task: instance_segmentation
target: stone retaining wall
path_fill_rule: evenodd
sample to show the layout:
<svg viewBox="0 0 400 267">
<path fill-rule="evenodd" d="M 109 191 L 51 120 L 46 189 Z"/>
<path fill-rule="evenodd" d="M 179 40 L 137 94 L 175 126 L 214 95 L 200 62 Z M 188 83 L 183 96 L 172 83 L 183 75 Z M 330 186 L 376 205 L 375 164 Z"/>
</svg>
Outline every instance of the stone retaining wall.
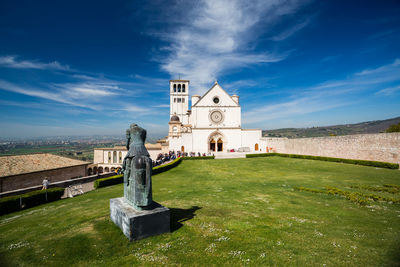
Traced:
<svg viewBox="0 0 400 267">
<path fill-rule="evenodd" d="M 340 158 L 355 159 L 400 163 L 400 133 L 382 133 L 378 134 L 366 134 L 339 136 L 327 137 L 305 138 L 287 139 L 289 138 L 263 138 L 267 146 L 273 148 L 272 152 L 282 153 L 308 155 L 333 157 Z"/>
</svg>

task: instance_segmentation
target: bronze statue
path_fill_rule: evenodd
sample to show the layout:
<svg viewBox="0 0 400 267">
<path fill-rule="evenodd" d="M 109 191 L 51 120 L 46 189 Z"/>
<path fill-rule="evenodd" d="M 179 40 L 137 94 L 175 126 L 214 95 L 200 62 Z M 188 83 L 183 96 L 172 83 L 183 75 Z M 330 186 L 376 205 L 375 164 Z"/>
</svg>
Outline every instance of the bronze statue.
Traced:
<svg viewBox="0 0 400 267">
<path fill-rule="evenodd" d="M 129 129 L 126 131 L 127 145 L 128 152 L 124 159 L 122 169 L 124 176 L 124 195 L 125 201 L 138 210 L 142 210 L 150 207 L 152 203 L 152 183 L 151 179 L 152 161 L 149 156 L 149 154 L 144 144 L 146 137 L 146 130 L 140 127 L 136 124 L 131 124 Z"/>
</svg>

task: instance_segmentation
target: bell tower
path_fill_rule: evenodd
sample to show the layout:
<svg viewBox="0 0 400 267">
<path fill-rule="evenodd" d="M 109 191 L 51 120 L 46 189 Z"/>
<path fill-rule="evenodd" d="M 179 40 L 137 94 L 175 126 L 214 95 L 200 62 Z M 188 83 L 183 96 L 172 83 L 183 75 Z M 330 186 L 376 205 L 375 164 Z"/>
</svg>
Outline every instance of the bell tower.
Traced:
<svg viewBox="0 0 400 267">
<path fill-rule="evenodd" d="M 188 102 L 189 98 L 189 80 L 170 80 L 170 118 L 175 115 L 179 117 L 181 123 L 186 124 L 188 124 L 188 115 L 187 115 L 189 104 Z"/>
</svg>

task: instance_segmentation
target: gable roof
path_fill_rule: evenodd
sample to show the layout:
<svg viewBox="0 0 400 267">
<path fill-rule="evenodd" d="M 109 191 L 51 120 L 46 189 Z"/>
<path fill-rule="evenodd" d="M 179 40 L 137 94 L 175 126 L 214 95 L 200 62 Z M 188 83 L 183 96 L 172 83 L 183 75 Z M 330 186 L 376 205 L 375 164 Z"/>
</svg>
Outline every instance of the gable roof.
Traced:
<svg viewBox="0 0 400 267">
<path fill-rule="evenodd" d="M 12 156 L 4 156 L 0 157 L 0 177 L 23 174 L 26 173 L 42 171 L 61 168 L 68 167 L 84 165 L 89 165 L 90 162 L 81 161 L 47 153 L 41 154 L 39 153 L 37 154 L 18 155 Z"/>
<path fill-rule="evenodd" d="M 223 94 L 225 94 L 229 98 L 231 102 L 230 104 L 233 106 L 240 106 L 239 104 L 235 102 L 229 94 L 219 85 L 217 81 L 216 81 L 210 89 L 197 101 L 195 105 L 192 105 L 192 107 L 201 106 L 203 101 L 207 95 L 211 93 L 211 92 L 216 90 L 219 89 L 221 90 Z"/>
</svg>

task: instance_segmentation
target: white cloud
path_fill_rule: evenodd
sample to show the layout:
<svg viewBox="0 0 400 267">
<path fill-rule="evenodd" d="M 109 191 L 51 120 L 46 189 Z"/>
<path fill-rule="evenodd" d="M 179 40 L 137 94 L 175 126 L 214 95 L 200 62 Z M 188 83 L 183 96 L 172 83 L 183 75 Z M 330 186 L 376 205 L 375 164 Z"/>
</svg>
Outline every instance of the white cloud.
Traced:
<svg viewBox="0 0 400 267">
<path fill-rule="evenodd" d="M 360 92 L 364 92 L 369 90 L 376 93 L 374 94 L 390 95 L 400 91 L 400 86 L 391 87 L 376 91 L 387 83 L 398 83 L 400 80 L 400 60 L 396 59 L 392 63 L 378 67 L 374 69 L 367 69 L 349 76 L 348 78 L 341 80 L 328 81 L 317 85 L 305 88 L 294 88 L 295 93 L 291 95 L 290 100 L 276 104 L 270 105 L 256 106 L 243 113 L 243 122 L 246 124 L 264 123 L 274 119 L 282 119 L 289 118 L 301 114 L 305 114 L 327 110 L 338 107 L 352 104 L 359 101 L 357 97 L 353 98 L 351 96 Z M 363 97 L 368 97 L 365 93 Z"/>
<path fill-rule="evenodd" d="M 211 82 L 227 71 L 233 69 L 251 66 L 257 64 L 281 61 L 287 56 L 266 51 L 259 53 L 251 52 L 250 47 L 254 45 L 257 34 L 257 26 L 262 25 L 263 31 L 271 27 L 281 16 L 295 12 L 305 1 L 280 1 L 276 0 L 266 1 L 259 0 L 250 2 L 237 0 L 224 0 L 220 1 L 210 0 L 204 0 L 187 12 L 185 23 L 168 33 L 159 36 L 171 44 L 164 49 L 170 52 L 169 56 L 161 60 L 161 67 L 173 77 L 179 76 L 191 80 L 191 84 L 195 87 L 194 93 L 201 93 L 205 91 Z"/>
<path fill-rule="evenodd" d="M 396 94 L 398 92 L 400 92 L 400 86 L 395 86 L 397 87 L 391 87 L 380 90 L 375 94 L 380 95 L 390 96 Z"/>
<path fill-rule="evenodd" d="M 50 70 L 60 70 L 69 71 L 70 67 L 67 65 L 63 65 L 56 61 L 51 62 L 49 63 L 45 63 L 37 61 L 27 60 L 19 60 L 16 56 L 8 55 L 6 56 L 1 56 L 0 59 L 0 67 L 3 67 L 19 69 L 29 69 Z"/>
<path fill-rule="evenodd" d="M 286 39 L 293 35 L 297 32 L 305 27 L 310 23 L 310 19 L 308 19 L 304 21 L 298 24 L 297 24 L 290 28 L 272 37 L 271 40 L 276 41 L 281 41 Z"/>
<path fill-rule="evenodd" d="M 356 75 L 361 76 L 375 74 L 386 73 L 391 70 L 393 70 L 398 73 L 400 68 L 400 59 L 395 59 L 393 63 L 386 65 L 373 69 L 367 69 L 360 72 L 356 73 Z"/>
<path fill-rule="evenodd" d="M 35 97 L 37 97 L 62 103 L 80 107 L 95 109 L 99 109 L 94 106 L 85 104 L 84 103 L 83 105 L 84 101 L 74 101 L 73 99 L 69 99 L 65 97 L 62 93 L 58 92 L 53 92 L 45 91 L 27 86 L 15 85 L 17 84 L 12 83 L 2 80 L 0 80 L 0 89 L 12 92 L 30 96 Z"/>
</svg>

